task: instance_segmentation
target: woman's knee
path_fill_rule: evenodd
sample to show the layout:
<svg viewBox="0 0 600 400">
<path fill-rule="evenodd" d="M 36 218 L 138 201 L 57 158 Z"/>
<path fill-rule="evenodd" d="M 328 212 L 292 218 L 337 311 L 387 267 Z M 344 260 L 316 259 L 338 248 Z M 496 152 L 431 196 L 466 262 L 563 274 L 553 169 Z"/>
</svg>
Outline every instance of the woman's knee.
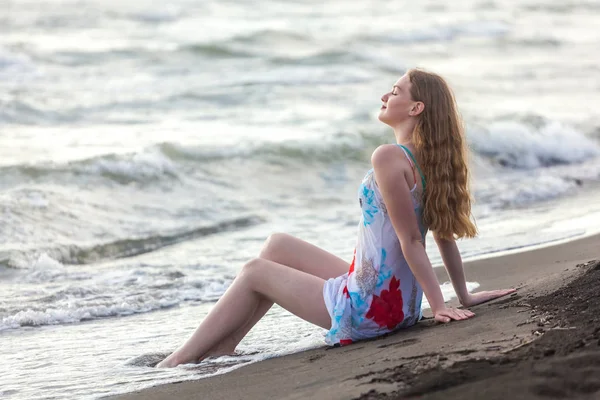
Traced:
<svg viewBox="0 0 600 400">
<path fill-rule="evenodd" d="M 236 278 L 244 281 L 252 286 L 256 283 L 258 279 L 266 273 L 266 269 L 265 260 L 260 258 L 254 258 L 247 262 L 242 268 L 240 272 Z"/>
<path fill-rule="evenodd" d="M 259 258 L 261 258 L 277 262 L 280 256 L 278 256 L 293 237 L 291 235 L 284 233 L 274 233 L 269 236 L 266 241 L 260 253 Z"/>
</svg>

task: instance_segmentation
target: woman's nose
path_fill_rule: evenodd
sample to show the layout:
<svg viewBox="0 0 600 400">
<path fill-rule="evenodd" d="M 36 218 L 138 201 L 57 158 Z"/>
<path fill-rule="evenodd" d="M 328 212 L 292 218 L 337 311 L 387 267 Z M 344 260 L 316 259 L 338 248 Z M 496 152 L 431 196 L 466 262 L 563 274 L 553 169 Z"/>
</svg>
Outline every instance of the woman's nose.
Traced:
<svg viewBox="0 0 600 400">
<path fill-rule="evenodd" d="M 387 103 L 387 101 L 389 97 L 389 93 L 384 94 L 381 98 L 381 101 L 385 103 Z"/>
</svg>

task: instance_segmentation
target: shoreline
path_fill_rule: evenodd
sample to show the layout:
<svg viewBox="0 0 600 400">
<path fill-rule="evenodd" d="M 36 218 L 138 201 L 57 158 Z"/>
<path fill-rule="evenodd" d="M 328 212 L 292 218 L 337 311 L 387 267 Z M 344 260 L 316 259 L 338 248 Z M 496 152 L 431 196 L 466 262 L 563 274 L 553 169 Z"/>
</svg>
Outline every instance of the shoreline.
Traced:
<svg viewBox="0 0 600 400">
<path fill-rule="evenodd" d="M 441 325 L 427 319 L 408 329 L 383 337 L 338 348 L 324 347 L 262 361 L 245 366 L 228 373 L 198 380 L 156 386 L 125 394 L 105 398 L 114 400 L 163 399 L 168 398 L 191 399 L 200 396 L 205 399 L 251 399 L 274 398 L 297 399 L 312 397 L 317 399 L 386 398 L 388 392 L 397 397 L 401 392 L 424 384 L 418 375 L 410 385 L 403 380 L 385 377 L 385 371 L 394 371 L 409 364 L 421 372 L 426 373 L 483 358 L 488 359 L 502 356 L 508 350 L 517 348 L 528 349 L 541 336 L 527 307 L 530 303 L 564 287 L 581 276 L 583 268 L 576 265 L 600 258 L 600 234 L 590 234 L 580 238 L 502 255 L 468 261 L 464 263 L 467 280 L 480 282 L 479 290 L 510 287 L 517 287 L 516 294 L 471 308 L 477 316 L 470 320 Z M 444 268 L 434 268 L 441 284 L 449 278 Z M 458 305 L 454 298 L 449 304 Z M 421 395 L 430 393 L 426 389 Z"/>
<path fill-rule="evenodd" d="M 463 264 L 465 264 L 486 260 L 492 258 L 502 257 L 519 254 L 526 252 L 543 249 L 548 247 L 552 247 L 580 240 L 595 236 L 600 236 L 600 231 L 595 231 L 590 233 L 574 234 L 563 238 L 553 239 L 533 244 L 529 244 L 522 246 L 515 246 L 511 248 L 495 250 L 489 252 L 479 253 L 469 257 L 463 257 Z M 443 267 L 443 263 L 437 263 L 432 266 L 435 268 Z"/>
</svg>

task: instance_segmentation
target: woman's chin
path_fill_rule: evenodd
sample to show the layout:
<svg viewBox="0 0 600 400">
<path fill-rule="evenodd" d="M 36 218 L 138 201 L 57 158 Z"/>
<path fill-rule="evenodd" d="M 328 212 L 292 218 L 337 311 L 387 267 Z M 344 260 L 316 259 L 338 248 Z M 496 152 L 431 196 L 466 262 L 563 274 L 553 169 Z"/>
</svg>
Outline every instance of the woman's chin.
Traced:
<svg viewBox="0 0 600 400">
<path fill-rule="evenodd" d="M 389 125 L 388 121 L 385 115 L 385 110 L 381 110 L 381 111 L 378 116 L 379 121 L 383 122 L 384 124 Z"/>
</svg>

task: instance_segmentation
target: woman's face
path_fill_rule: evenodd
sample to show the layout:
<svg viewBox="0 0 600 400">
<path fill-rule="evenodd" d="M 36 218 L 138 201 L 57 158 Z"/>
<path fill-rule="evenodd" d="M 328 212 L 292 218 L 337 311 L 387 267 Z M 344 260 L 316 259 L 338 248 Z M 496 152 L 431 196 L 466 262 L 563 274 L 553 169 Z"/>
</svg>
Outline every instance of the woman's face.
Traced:
<svg viewBox="0 0 600 400">
<path fill-rule="evenodd" d="M 403 75 L 393 86 L 390 92 L 383 95 L 381 99 L 383 103 L 379 115 L 379 120 L 390 126 L 394 127 L 413 116 L 416 102 L 412 98 L 410 93 L 411 83 L 408 75 Z"/>
</svg>

